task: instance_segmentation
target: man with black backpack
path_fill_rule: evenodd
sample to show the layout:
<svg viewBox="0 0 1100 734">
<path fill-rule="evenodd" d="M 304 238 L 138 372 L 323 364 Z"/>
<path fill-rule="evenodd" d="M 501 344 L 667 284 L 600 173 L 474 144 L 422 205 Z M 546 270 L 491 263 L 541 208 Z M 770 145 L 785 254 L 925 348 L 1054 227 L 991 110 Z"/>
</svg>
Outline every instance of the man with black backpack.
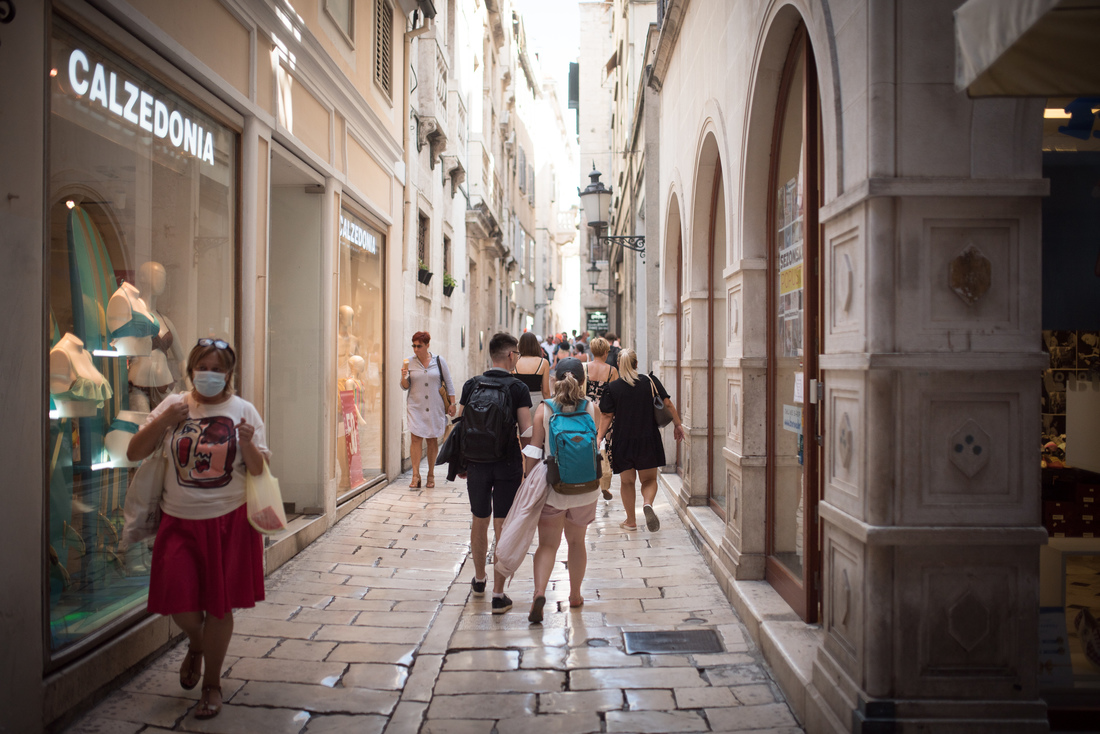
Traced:
<svg viewBox="0 0 1100 734">
<path fill-rule="evenodd" d="M 464 384 L 459 402 L 462 419 L 462 453 L 467 463 L 467 487 L 472 510 L 471 545 L 475 574 L 471 583 L 474 594 L 483 595 L 487 581 L 486 562 L 489 523 L 492 516 L 496 535 L 499 539 L 504 520 L 510 510 L 523 477 L 523 465 L 519 436 L 530 437 L 532 423 L 530 393 L 526 385 L 511 374 L 519 358 L 518 341 L 511 334 L 501 332 L 493 336 L 488 345 L 493 367 L 481 375 L 470 379 Z M 494 571 L 492 614 L 502 614 L 511 608 L 512 602 L 504 593 L 505 576 Z"/>
</svg>

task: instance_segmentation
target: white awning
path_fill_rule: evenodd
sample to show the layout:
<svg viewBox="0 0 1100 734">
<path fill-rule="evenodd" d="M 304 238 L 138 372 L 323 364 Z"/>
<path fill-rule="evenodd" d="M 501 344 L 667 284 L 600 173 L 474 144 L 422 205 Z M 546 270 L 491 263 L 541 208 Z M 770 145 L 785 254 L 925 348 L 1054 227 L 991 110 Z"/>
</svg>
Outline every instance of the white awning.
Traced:
<svg viewBox="0 0 1100 734">
<path fill-rule="evenodd" d="M 955 11 L 956 49 L 956 89 L 966 90 L 971 97 L 1000 96 L 1066 96 L 1071 97 L 1100 95 L 1100 0 L 969 0 Z"/>
</svg>

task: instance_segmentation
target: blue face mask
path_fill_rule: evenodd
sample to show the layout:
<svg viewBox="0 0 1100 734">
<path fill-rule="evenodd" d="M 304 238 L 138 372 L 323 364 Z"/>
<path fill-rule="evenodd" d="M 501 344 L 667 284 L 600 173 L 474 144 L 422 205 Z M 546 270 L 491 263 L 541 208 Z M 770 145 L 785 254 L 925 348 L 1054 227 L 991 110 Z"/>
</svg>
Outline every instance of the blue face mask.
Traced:
<svg viewBox="0 0 1100 734">
<path fill-rule="evenodd" d="M 192 381 L 196 390 L 202 395 L 209 398 L 215 397 L 223 392 L 226 386 L 226 375 L 218 372 L 210 371 L 197 371 L 193 373 Z"/>
</svg>

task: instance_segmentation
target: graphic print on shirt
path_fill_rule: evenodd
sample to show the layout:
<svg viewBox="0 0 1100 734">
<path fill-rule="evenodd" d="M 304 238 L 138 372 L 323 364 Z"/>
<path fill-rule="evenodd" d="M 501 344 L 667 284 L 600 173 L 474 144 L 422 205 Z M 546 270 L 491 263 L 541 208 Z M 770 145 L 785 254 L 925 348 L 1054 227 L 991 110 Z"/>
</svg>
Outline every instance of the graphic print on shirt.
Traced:
<svg viewBox="0 0 1100 734">
<path fill-rule="evenodd" d="M 205 418 L 185 420 L 175 432 L 171 442 L 179 485 L 207 489 L 224 487 L 230 483 L 237 449 L 235 425 L 231 419 L 223 415 Z"/>
</svg>

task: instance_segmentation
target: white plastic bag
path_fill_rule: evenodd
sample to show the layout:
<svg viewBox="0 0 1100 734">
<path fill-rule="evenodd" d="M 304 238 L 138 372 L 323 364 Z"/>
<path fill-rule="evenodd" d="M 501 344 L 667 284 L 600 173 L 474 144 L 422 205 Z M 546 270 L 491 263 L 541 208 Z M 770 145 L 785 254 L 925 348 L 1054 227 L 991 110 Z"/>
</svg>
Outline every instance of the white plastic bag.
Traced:
<svg viewBox="0 0 1100 734">
<path fill-rule="evenodd" d="M 282 501 L 278 480 L 271 474 L 269 466 L 265 460 L 262 474 L 255 476 L 246 471 L 246 496 L 248 520 L 257 531 L 264 534 L 275 534 L 286 529 L 287 521 Z"/>
<path fill-rule="evenodd" d="M 135 472 L 127 489 L 123 512 L 124 516 L 124 524 L 119 543 L 119 550 L 124 552 L 132 544 L 156 535 L 161 518 L 160 501 L 163 495 L 167 458 L 160 447 L 142 462 Z"/>
</svg>

